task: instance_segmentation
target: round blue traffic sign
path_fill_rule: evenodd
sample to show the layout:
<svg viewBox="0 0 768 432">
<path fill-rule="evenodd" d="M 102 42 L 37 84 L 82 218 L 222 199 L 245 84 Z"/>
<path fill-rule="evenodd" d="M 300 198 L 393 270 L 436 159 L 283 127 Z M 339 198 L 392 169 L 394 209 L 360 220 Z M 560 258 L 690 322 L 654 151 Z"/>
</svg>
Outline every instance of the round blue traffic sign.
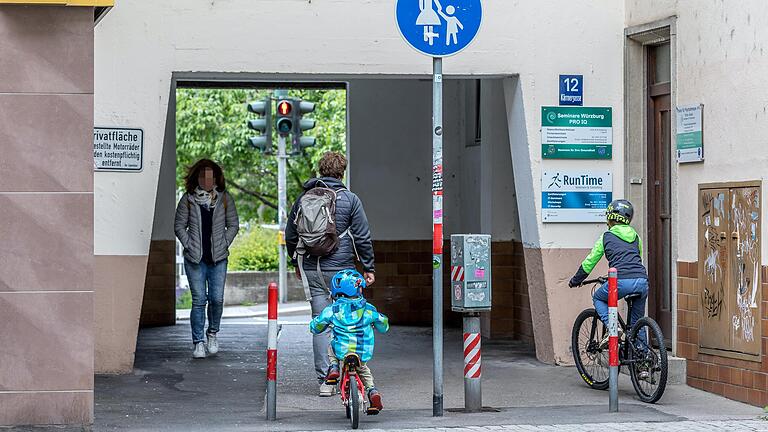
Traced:
<svg viewBox="0 0 768 432">
<path fill-rule="evenodd" d="M 396 18 L 399 31 L 408 44 L 421 53 L 434 57 L 443 57 L 455 54 L 467 47 L 478 33 L 482 19 L 482 8 L 480 0 L 396 0 Z"/>
</svg>

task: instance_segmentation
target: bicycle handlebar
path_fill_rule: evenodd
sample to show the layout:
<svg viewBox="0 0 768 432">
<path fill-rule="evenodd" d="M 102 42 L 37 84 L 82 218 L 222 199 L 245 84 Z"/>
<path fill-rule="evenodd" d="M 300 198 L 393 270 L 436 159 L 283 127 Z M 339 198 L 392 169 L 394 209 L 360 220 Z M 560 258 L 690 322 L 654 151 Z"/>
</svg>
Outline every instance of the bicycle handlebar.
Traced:
<svg viewBox="0 0 768 432">
<path fill-rule="evenodd" d="M 602 284 L 606 282 L 607 282 L 608 278 L 604 276 L 601 276 L 594 279 L 586 280 L 583 281 L 579 286 L 596 283 Z"/>
</svg>

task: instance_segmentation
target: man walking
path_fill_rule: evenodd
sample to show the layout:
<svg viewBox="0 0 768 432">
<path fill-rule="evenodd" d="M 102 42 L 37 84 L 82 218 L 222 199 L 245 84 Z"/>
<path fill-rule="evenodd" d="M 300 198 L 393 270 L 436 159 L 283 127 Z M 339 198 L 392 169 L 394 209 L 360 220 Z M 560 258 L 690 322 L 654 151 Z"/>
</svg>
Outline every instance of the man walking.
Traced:
<svg viewBox="0 0 768 432">
<path fill-rule="evenodd" d="M 341 270 L 354 268 L 356 258 L 360 261 L 368 287 L 375 282 L 374 256 L 369 225 L 362 203 L 358 196 L 346 189 L 342 181 L 347 167 L 346 157 L 336 152 L 326 152 L 318 164 L 320 177 L 308 180 L 304 185 L 304 191 L 292 207 L 286 226 L 285 237 L 288 254 L 296 268 L 296 276 L 301 278 L 310 301 L 313 318 L 319 315 L 322 310 L 331 303 L 330 296 L 331 277 Z M 330 363 L 327 356 L 330 336 L 328 331 L 313 336 L 313 346 L 315 369 L 320 389 L 320 396 L 333 396 L 336 387 L 323 383 Z M 313 228 L 300 219 L 297 225 L 297 216 L 305 216 L 314 210 L 321 214 L 325 211 L 334 214 L 333 220 L 319 229 L 331 232 L 307 233 Z M 310 224 L 325 218 L 308 218 Z M 317 246 L 309 243 L 323 237 Z M 322 200 L 327 196 L 332 202 Z M 330 243 L 333 247 L 323 250 Z"/>
</svg>

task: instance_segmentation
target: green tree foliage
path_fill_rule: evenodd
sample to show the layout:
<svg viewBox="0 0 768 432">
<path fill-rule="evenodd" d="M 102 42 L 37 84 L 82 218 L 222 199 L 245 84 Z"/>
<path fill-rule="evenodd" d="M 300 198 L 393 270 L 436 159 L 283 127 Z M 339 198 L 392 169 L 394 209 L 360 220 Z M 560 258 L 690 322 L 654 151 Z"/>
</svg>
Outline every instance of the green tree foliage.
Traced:
<svg viewBox="0 0 768 432">
<path fill-rule="evenodd" d="M 228 258 L 228 270 L 233 271 L 277 271 L 279 266 L 278 259 L 278 235 L 277 230 L 264 228 L 255 226 L 245 232 L 240 232 L 234 241 L 230 248 L 230 254 Z"/>
<path fill-rule="evenodd" d="M 221 164 L 228 183 L 228 189 L 236 201 L 241 220 L 259 222 L 275 222 L 277 217 L 277 164 L 275 156 L 266 156 L 249 145 L 247 138 L 257 133 L 247 128 L 247 120 L 257 116 L 247 112 L 246 103 L 270 96 L 273 91 L 264 89 L 193 89 L 183 88 L 177 90 L 176 134 L 177 146 L 177 184 L 180 189 L 184 189 L 184 177 L 189 167 L 201 158 L 209 158 Z M 287 194 L 289 205 L 293 202 L 301 191 L 301 184 L 315 175 L 317 164 L 324 151 L 345 151 L 346 135 L 346 90 L 289 89 L 289 96 L 298 97 L 316 104 L 316 112 L 307 116 L 317 120 L 316 127 L 306 134 L 317 137 L 317 144 L 307 150 L 305 155 L 292 157 L 288 160 Z M 275 153 L 277 141 L 276 134 L 273 139 Z"/>
</svg>

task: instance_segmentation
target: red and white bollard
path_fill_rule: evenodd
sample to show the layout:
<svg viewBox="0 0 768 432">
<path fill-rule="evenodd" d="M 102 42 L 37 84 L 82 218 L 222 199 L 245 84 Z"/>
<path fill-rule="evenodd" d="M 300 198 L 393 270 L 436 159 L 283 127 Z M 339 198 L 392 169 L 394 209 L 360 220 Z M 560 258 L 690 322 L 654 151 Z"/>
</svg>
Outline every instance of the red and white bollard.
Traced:
<svg viewBox="0 0 768 432">
<path fill-rule="evenodd" d="M 618 382 L 619 360 L 618 316 L 618 300 L 617 271 L 616 267 L 609 269 L 608 288 L 608 309 L 609 343 L 609 412 L 618 412 Z"/>
<path fill-rule="evenodd" d="M 464 372 L 464 385 L 465 407 L 465 412 L 480 412 L 482 408 L 481 367 L 481 334 L 479 313 L 465 313 L 463 318 L 464 330 L 463 336 Z"/>
<path fill-rule="evenodd" d="M 267 411 L 266 416 L 267 420 L 276 420 L 276 388 L 277 366 L 277 343 L 278 327 L 277 323 L 278 309 L 278 287 L 276 283 L 272 282 L 268 288 L 268 330 L 267 353 Z"/>
</svg>

